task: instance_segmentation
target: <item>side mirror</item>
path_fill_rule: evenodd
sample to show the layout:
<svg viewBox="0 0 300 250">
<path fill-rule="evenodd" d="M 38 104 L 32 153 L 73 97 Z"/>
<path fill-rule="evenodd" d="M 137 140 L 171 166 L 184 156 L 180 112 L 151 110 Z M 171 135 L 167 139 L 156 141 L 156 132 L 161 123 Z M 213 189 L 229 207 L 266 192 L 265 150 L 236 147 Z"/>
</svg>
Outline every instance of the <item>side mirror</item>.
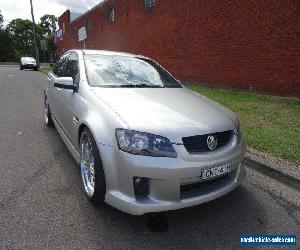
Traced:
<svg viewBox="0 0 300 250">
<path fill-rule="evenodd" d="M 60 77 L 56 79 L 54 83 L 54 87 L 60 88 L 63 89 L 69 89 L 74 91 L 75 90 L 74 81 L 72 77 Z"/>
</svg>

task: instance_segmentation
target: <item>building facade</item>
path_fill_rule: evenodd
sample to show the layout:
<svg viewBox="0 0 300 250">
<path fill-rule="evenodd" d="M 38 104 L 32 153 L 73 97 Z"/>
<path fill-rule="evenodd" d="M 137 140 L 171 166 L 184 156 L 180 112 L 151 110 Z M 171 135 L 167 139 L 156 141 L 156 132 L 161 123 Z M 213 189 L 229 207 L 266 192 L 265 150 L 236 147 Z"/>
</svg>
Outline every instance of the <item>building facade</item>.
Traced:
<svg viewBox="0 0 300 250">
<path fill-rule="evenodd" d="M 300 97 L 300 2 L 296 0 L 279 1 L 275 0 L 231 0 L 227 1 L 209 0 L 107 0 L 73 20 L 69 9 L 59 17 L 59 26 L 62 31 L 62 37 L 57 44 L 59 55 L 70 49 L 99 49 L 119 51 L 145 55 L 156 60 L 176 77 L 186 82 L 205 84 L 211 86 L 222 86 L 261 91 L 277 95 Z M 86 36 L 84 40 L 79 41 L 78 31 L 85 26 Z"/>
</svg>

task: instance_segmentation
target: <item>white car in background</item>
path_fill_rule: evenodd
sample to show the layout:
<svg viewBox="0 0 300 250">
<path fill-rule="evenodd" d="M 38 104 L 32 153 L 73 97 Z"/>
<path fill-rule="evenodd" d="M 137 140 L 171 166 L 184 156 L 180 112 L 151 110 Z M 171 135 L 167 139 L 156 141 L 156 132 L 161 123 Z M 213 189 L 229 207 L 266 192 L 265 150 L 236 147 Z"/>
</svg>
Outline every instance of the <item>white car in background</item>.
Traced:
<svg viewBox="0 0 300 250">
<path fill-rule="evenodd" d="M 39 69 L 39 66 L 35 59 L 32 57 L 21 57 L 20 62 L 20 70 L 26 69 L 30 69 L 37 70 Z"/>
</svg>

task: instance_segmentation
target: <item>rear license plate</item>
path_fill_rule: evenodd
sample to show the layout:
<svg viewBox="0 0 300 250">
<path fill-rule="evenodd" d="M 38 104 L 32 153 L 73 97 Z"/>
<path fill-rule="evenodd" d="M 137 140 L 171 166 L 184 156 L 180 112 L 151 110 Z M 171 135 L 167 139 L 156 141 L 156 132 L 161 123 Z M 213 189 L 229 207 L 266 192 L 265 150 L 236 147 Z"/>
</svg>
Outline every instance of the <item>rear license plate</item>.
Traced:
<svg viewBox="0 0 300 250">
<path fill-rule="evenodd" d="M 230 170 L 230 164 L 228 163 L 222 165 L 209 168 L 206 168 L 202 170 L 202 172 L 201 176 L 203 180 L 208 180 L 216 177 L 219 176 L 223 175 L 229 172 Z"/>
</svg>

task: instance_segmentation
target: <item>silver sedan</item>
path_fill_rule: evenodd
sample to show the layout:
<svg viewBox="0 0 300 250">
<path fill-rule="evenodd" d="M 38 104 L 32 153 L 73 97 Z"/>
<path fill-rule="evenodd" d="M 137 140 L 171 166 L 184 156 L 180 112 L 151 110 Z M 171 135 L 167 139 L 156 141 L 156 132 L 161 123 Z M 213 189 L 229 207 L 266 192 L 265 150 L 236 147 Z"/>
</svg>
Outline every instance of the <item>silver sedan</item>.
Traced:
<svg viewBox="0 0 300 250">
<path fill-rule="evenodd" d="M 154 61 L 146 57 L 123 53 L 91 50 L 72 50 L 64 54 L 49 74 L 44 88 L 44 116 L 47 127 L 55 126 L 67 147 L 80 166 L 83 186 L 87 197 L 94 203 L 107 203 L 120 210 L 133 215 L 177 209 L 204 203 L 224 195 L 240 185 L 245 176 L 245 170 L 242 164 L 245 151 L 245 144 L 241 133 L 238 119 L 232 112 L 211 100 L 187 89 L 169 73 Z"/>
<path fill-rule="evenodd" d="M 26 69 L 30 69 L 37 70 L 39 69 L 39 66 L 35 59 L 32 57 L 21 57 L 20 62 L 20 70 Z"/>
</svg>

